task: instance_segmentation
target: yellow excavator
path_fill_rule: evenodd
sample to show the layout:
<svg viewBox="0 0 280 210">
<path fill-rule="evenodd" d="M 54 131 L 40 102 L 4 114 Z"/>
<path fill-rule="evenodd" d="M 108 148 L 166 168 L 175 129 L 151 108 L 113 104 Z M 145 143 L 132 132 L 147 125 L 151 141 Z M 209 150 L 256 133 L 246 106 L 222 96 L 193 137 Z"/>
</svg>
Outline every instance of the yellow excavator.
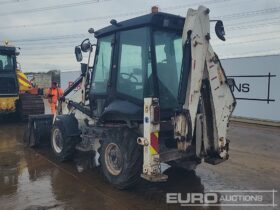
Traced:
<svg viewBox="0 0 280 210">
<path fill-rule="evenodd" d="M 0 45 L 0 115 L 6 115 L 11 113 L 15 113 L 19 118 L 23 119 L 27 119 L 29 115 L 34 114 L 44 114 L 44 105 L 42 97 L 38 93 L 38 88 L 33 86 L 31 82 L 27 77 L 21 70 L 17 68 L 17 56 L 20 53 L 16 51 L 16 47 L 8 45 L 8 42 L 4 45 Z"/>
</svg>

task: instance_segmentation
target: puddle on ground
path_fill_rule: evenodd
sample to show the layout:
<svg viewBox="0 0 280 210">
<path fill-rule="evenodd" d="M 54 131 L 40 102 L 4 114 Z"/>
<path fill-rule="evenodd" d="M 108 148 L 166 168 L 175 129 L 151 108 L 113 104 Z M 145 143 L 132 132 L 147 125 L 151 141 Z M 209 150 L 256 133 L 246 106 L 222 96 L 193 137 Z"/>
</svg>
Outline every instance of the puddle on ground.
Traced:
<svg viewBox="0 0 280 210">
<path fill-rule="evenodd" d="M 23 134 L 24 124 L 4 124 L 0 125 L 0 132 L 1 136 L 0 147 L 0 199 L 1 209 L 24 210 L 67 209 L 151 209 L 166 209 L 165 196 L 166 192 L 203 192 L 204 188 L 200 179 L 194 171 L 188 172 L 178 169 L 167 169 L 166 173 L 170 178 L 168 182 L 164 183 L 150 183 L 143 180 L 137 187 L 129 191 L 120 191 L 114 188 L 103 179 L 96 169 L 91 170 L 92 158 L 92 154 L 90 152 L 77 155 L 74 162 L 64 163 L 60 163 L 55 160 L 48 148 L 34 150 L 24 147 L 21 143 Z M 173 208 L 177 209 L 178 205 Z"/>
</svg>

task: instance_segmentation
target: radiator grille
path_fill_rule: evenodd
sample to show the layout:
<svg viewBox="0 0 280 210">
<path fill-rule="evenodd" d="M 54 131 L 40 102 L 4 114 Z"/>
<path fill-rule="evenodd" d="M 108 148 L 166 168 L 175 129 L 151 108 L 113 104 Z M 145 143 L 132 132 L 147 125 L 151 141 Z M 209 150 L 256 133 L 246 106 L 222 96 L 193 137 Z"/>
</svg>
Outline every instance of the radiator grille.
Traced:
<svg viewBox="0 0 280 210">
<path fill-rule="evenodd" d="M 3 77 L 1 77 L 0 80 L 0 94 L 16 94 L 17 92 L 17 87 L 15 78 Z"/>
</svg>

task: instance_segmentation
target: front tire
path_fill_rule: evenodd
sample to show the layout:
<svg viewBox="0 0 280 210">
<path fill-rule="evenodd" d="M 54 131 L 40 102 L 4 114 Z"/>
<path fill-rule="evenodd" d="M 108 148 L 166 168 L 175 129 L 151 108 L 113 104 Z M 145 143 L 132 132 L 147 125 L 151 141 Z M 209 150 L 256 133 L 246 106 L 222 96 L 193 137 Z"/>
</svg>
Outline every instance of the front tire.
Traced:
<svg viewBox="0 0 280 210">
<path fill-rule="evenodd" d="M 138 137 L 137 133 L 128 128 L 115 128 L 107 131 L 105 136 L 101 141 L 100 155 L 99 159 L 101 171 L 106 180 L 113 185 L 119 189 L 126 189 L 131 187 L 135 185 L 141 179 L 140 176 L 142 169 L 143 160 L 142 147 L 136 143 Z"/>
<path fill-rule="evenodd" d="M 68 160 L 72 159 L 74 155 L 75 151 L 75 147 L 78 142 L 78 137 L 73 137 L 67 136 L 65 131 L 62 125 L 60 124 L 58 124 L 53 126 L 51 134 L 51 143 L 52 149 L 54 153 L 58 160 L 62 162 Z"/>
</svg>

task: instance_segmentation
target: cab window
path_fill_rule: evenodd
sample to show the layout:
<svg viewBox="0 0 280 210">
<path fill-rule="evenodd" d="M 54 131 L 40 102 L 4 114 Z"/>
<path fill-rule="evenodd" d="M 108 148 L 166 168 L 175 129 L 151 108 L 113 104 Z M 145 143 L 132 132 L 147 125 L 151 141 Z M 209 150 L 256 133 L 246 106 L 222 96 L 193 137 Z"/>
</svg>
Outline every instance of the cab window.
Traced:
<svg viewBox="0 0 280 210">
<path fill-rule="evenodd" d="M 105 37 L 99 39 L 98 48 L 98 52 L 95 59 L 95 63 L 94 67 L 95 67 L 94 71 L 94 75 L 92 80 L 92 84 L 91 91 L 94 94 L 106 94 L 109 78 L 111 65 L 112 55 L 112 44 L 111 44 L 114 37 L 113 35 Z"/>
<path fill-rule="evenodd" d="M 179 84 L 181 70 L 182 56 L 182 42 L 181 35 L 175 32 L 160 31 L 156 31 L 154 34 L 155 43 L 156 59 L 156 63 L 158 80 L 160 100 L 160 104 L 162 108 L 175 108 L 177 105 L 177 99 Z"/>
<path fill-rule="evenodd" d="M 14 56 L 12 55 L 6 55 L 0 54 L 0 72 L 2 72 L 13 71 L 14 69 Z"/>
<path fill-rule="evenodd" d="M 118 66 L 117 87 L 117 91 L 122 94 L 130 96 L 137 99 L 143 100 L 143 97 L 146 96 L 151 95 L 152 89 L 152 79 L 151 75 L 152 73 L 151 68 L 150 45 L 150 34 L 148 28 L 141 28 L 132 30 L 120 32 Z"/>
</svg>

